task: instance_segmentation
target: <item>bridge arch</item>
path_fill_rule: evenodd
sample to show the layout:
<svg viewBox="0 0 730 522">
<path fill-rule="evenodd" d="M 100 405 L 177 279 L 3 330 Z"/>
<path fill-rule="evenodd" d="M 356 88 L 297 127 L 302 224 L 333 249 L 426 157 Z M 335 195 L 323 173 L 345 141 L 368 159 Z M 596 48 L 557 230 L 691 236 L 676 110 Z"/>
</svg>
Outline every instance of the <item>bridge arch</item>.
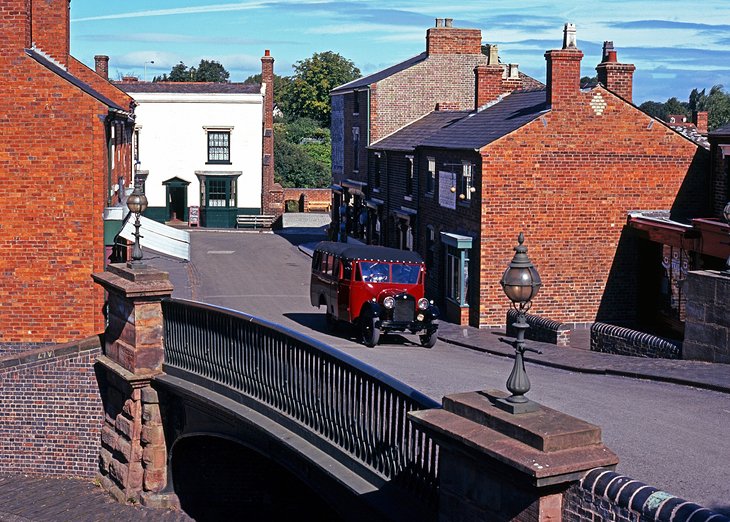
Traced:
<svg viewBox="0 0 730 522">
<path fill-rule="evenodd" d="M 285 467 L 238 440 L 213 434 L 189 434 L 178 439 L 171 450 L 170 469 L 172 483 L 183 510 L 197 521 L 221 521 L 231 519 L 272 520 L 302 519 L 303 514 L 308 518 L 332 521 L 341 520 L 330 506 L 317 493 Z"/>
</svg>

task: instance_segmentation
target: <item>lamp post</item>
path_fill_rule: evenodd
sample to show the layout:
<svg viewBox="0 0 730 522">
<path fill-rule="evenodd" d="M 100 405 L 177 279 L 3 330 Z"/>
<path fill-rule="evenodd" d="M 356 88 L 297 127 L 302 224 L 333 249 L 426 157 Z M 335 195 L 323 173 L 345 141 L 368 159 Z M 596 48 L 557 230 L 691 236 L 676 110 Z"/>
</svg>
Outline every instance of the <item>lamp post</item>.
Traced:
<svg viewBox="0 0 730 522">
<path fill-rule="evenodd" d="M 146 266 L 142 261 L 143 255 L 140 243 L 141 236 L 139 231 L 140 227 L 140 215 L 147 207 L 148 202 L 146 197 L 142 191 L 139 185 L 137 185 L 127 199 L 127 205 L 130 211 L 135 214 L 135 221 L 134 225 L 135 229 L 135 241 L 132 253 L 132 259 L 127 265 L 129 268 L 136 269 L 146 268 Z"/>
<path fill-rule="evenodd" d="M 530 388 L 530 382 L 525 370 L 523 355 L 526 350 L 524 340 L 525 332 L 529 327 L 526 320 L 526 314 L 530 307 L 542 284 L 539 274 L 531 262 L 527 254 L 527 249 L 524 245 L 524 235 L 521 231 L 518 237 L 518 244 L 514 249 L 516 253 L 502 277 L 500 283 L 505 293 L 512 303 L 513 308 L 518 312 L 517 321 L 512 325 L 517 331 L 516 339 L 514 343 L 515 353 L 514 366 L 506 384 L 507 389 L 512 395 L 498 401 L 498 406 L 512 413 L 525 413 L 537 410 L 540 405 L 524 397 Z"/>
<path fill-rule="evenodd" d="M 730 202 L 728 202 L 724 208 L 723 211 L 723 216 L 725 220 L 729 225 L 730 223 Z M 730 274 L 730 256 L 728 256 L 728 258 L 726 262 L 726 267 L 727 267 L 725 271 L 726 274 Z"/>
<path fill-rule="evenodd" d="M 149 60 L 151 61 L 145 61 L 144 64 L 144 79 L 145 83 L 147 81 L 146 72 L 147 68 L 147 64 L 153 64 L 155 63 L 154 60 Z"/>
</svg>

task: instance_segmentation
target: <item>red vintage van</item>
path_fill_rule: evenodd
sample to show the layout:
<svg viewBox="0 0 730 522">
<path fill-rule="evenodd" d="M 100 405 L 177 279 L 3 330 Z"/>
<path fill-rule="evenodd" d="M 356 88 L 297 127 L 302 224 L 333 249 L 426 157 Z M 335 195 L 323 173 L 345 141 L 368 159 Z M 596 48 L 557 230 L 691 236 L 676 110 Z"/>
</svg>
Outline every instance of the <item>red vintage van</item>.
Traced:
<svg viewBox="0 0 730 522">
<path fill-rule="evenodd" d="M 311 304 L 318 307 L 325 305 L 328 323 L 333 324 L 337 321 L 346 322 L 360 329 L 364 344 L 371 347 L 378 344 L 381 333 L 396 331 L 418 334 L 422 345 L 430 348 L 435 344 L 437 336 L 439 309 L 424 296 L 425 264 L 417 253 L 385 247 L 323 241 L 316 246 L 313 253 L 310 289 Z"/>
</svg>

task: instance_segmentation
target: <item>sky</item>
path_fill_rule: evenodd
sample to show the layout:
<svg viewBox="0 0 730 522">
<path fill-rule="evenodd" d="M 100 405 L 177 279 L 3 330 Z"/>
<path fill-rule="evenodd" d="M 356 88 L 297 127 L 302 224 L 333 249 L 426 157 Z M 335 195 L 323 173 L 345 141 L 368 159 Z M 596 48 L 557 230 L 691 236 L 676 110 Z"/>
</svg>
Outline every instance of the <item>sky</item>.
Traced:
<svg viewBox="0 0 730 522">
<path fill-rule="evenodd" d="M 146 80 L 170 71 L 174 64 L 196 65 L 203 59 L 219 61 L 231 74 L 230 81 L 240 81 L 260 72 L 260 58 L 268 48 L 275 59 L 275 73 L 286 77 L 293 73 L 292 65 L 316 52 L 333 51 L 353 61 L 365 76 L 425 51 L 426 30 L 435 25 L 434 18 L 453 18 L 454 27 L 481 29 L 483 43 L 498 44 L 500 59 L 506 63 L 518 63 L 520 70 L 544 82 L 545 76 L 544 51 L 562 47 L 562 27 L 567 21 L 576 24 L 578 46 L 583 52 L 582 75 L 594 76 L 604 40 L 613 40 L 619 62 L 635 64 L 634 102 L 638 104 L 648 100 L 665 101 L 672 96 L 686 101 L 690 91 L 723 84 L 730 93 L 730 0 L 603 0 L 490 0 L 451 2 L 440 0 L 296 0 L 227 2 L 223 0 L 127 0 L 120 2 L 93 0 L 71 0 L 71 49 L 74 56 L 93 68 L 95 54 L 110 55 L 109 74 L 113 80 L 130 73 Z"/>
</svg>

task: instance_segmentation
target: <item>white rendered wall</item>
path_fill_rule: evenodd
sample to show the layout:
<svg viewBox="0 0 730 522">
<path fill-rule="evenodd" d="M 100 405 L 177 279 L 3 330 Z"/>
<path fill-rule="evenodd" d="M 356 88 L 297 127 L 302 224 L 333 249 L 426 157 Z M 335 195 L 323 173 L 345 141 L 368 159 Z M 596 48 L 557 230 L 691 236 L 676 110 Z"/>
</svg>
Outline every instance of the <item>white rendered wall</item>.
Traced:
<svg viewBox="0 0 730 522">
<path fill-rule="evenodd" d="M 139 105 L 135 108 L 136 125 L 139 130 L 139 169 L 149 171 L 145 187 L 149 207 L 166 207 L 166 191 L 163 182 L 175 177 L 188 181 L 188 206 L 201 206 L 200 195 L 200 183 L 195 171 L 226 173 L 236 171 L 243 173 L 237 178 L 237 207 L 260 208 L 262 185 L 262 138 L 263 96 L 259 94 L 235 94 L 129 93 Z M 207 164 L 207 139 L 206 128 L 230 129 L 230 164 Z"/>
</svg>

